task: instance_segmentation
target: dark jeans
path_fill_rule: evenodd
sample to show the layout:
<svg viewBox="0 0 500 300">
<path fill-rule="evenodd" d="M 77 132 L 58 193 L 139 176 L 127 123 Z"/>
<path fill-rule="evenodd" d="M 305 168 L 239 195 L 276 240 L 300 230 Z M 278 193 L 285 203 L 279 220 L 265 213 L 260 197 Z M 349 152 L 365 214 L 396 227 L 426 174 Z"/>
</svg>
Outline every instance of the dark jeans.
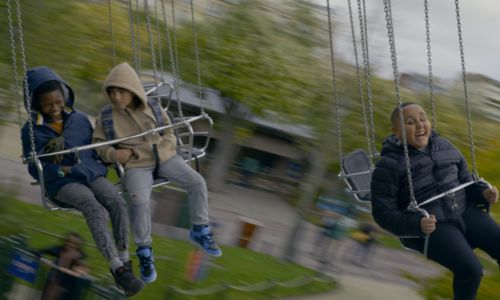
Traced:
<svg viewBox="0 0 500 300">
<path fill-rule="evenodd" d="M 454 300 L 471 300 L 475 299 L 483 273 L 482 266 L 473 251 L 475 247 L 483 250 L 500 264 L 500 226 L 485 212 L 476 207 L 470 207 L 462 214 L 463 226 L 459 221 L 451 223 L 438 223 L 435 231 L 431 234 L 429 244 L 428 255 L 430 259 L 449 269 L 453 272 L 453 284 Z M 423 252 L 423 239 L 409 240 L 408 246 L 418 251 Z"/>
</svg>

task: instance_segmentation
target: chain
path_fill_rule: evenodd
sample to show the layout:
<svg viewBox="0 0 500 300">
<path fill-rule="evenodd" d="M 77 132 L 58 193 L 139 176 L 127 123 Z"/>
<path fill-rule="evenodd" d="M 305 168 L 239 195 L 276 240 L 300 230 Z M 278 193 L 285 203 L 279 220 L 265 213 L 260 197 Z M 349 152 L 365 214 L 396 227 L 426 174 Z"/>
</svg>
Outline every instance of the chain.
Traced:
<svg viewBox="0 0 500 300">
<path fill-rule="evenodd" d="M 344 159 L 343 154 L 343 145 L 342 132 L 340 110 L 340 103 L 337 90 L 336 72 L 334 56 L 335 58 L 333 44 L 333 34 L 331 17 L 330 0 L 327 0 L 328 27 L 329 36 L 330 56 L 332 75 L 332 83 L 334 95 L 335 109 L 336 122 L 339 157 L 340 169 L 343 170 L 343 163 Z"/>
<path fill-rule="evenodd" d="M 459 43 L 460 53 L 462 72 L 463 84 L 466 108 L 468 129 L 468 134 L 470 151 L 471 157 L 472 171 L 474 179 L 476 180 L 479 178 L 477 170 L 476 161 L 475 148 L 474 143 L 472 123 L 471 110 L 469 100 L 468 86 L 466 73 L 464 49 L 462 36 L 461 21 L 459 4 L 459 0 L 455 0 L 456 14 L 457 24 Z"/>
<path fill-rule="evenodd" d="M 364 124 L 365 134 L 369 153 L 372 158 L 371 152 L 371 148 L 370 135 L 368 127 L 368 122 L 366 114 L 366 106 L 362 86 L 362 82 L 359 68 L 358 51 L 357 53 L 356 37 L 354 27 L 353 14 L 352 9 L 351 0 L 348 0 L 349 15 L 351 28 L 351 32 L 353 45 L 353 49 L 355 60 L 356 74 L 358 87 L 358 91 L 362 107 L 362 112 Z M 370 165 L 373 169 L 373 162 L 370 158 Z"/>
<path fill-rule="evenodd" d="M 20 7 L 19 0 L 16 0 L 17 25 L 18 33 L 18 40 L 20 49 L 22 70 L 24 75 L 23 82 L 24 80 L 24 94 L 26 101 L 26 107 L 28 114 L 29 134 L 30 138 L 31 152 L 30 156 L 32 157 L 36 156 L 36 152 L 34 132 L 34 128 L 33 121 L 31 115 L 32 112 L 31 107 L 31 99 L 29 91 L 27 72 L 27 65 L 25 53 L 24 40 L 21 9 Z"/>
<path fill-rule="evenodd" d="M 151 55 L 153 70 L 153 74 L 155 86 L 158 86 L 157 75 L 158 69 L 157 71 L 156 59 L 155 48 L 153 42 L 153 40 L 151 34 L 151 30 L 150 11 L 149 7 L 148 0 L 144 0 L 144 6 L 146 21 L 148 38 L 149 48 L 150 46 Z M 156 95 L 157 101 L 160 105 L 161 107 L 161 103 L 160 94 L 158 90 L 157 89 Z"/>
<path fill-rule="evenodd" d="M 369 122 L 370 134 L 369 143 L 371 167 L 374 167 L 373 163 L 377 152 L 375 145 L 375 126 L 374 122 L 373 101 L 371 84 L 371 80 L 368 53 L 368 35 L 366 21 L 366 10 L 364 6 L 364 1 L 362 7 L 361 0 L 357 0 L 358 7 L 358 11 L 360 26 L 360 34 L 361 38 L 362 52 L 364 71 L 364 76 L 366 87 L 367 96 L 368 102 Z"/>
<path fill-rule="evenodd" d="M 410 194 L 410 207 L 417 207 L 417 203 L 414 194 L 410 162 L 408 148 L 406 132 L 404 124 L 404 120 L 401 96 L 400 96 L 398 67 L 397 62 L 396 49 L 392 19 L 392 15 L 391 0 L 384 0 L 384 8 L 386 21 L 387 25 L 389 44 L 390 48 L 393 72 L 395 91 L 397 100 L 399 107 L 399 114 L 402 136 L 405 159 L 409 190 Z"/>
<path fill-rule="evenodd" d="M 175 62 L 177 73 L 177 75 L 180 79 L 180 69 L 178 56 L 177 39 L 176 21 L 175 6 L 175 0 L 171 0 L 171 6 L 173 30 L 172 32 L 173 40 L 173 46 Z"/>
<path fill-rule="evenodd" d="M 16 98 L 16 106 L 18 118 L 18 126 L 20 130 L 24 124 L 22 119 L 20 99 L 22 98 L 21 94 L 22 94 L 18 78 L 16 47 L 14 28 L 14 25 L 12 15 L 12 11 L 11 0 L 7 0 L 8 21 L 9 25 L 10 40 L 12 60 L 13 75 L 14 81 L 14 94 Z"/>
<path fill-rule="evenodd" d="M 134 27 L 134 23 L 135 25 L 134 19 L 131 0 L 128 0 L 128 6 L 129 20 L 129 24 L 131 40 L 132 49 L 134 62 L 134 66 L 137 72 L 138 66 L 137 53 L 135 45 L 136 45 Z"/>
<path fill-rule="evenodd" d="M 164 0 L 161 0 L 163 19 L 163 20 L 165 24 L 165 31 L 167 43 L 172 72 L 174 84 L 174 90 L 178 104 L 178 114 L 180 119 L 182 120 L 184 119 L 182 109 L 179 105 L 180 101 L 180 96 L 178 78 L 178 73 L 175 61 L 172 44 L 170 32 L 168 25 L 168 21 L 165 7 Z"/>
<path fill-rule="evenodd" d="M 115 44 L 115 40 L 113 32 L 112 13 L 112 7 L 111 0 L 108 0 L 108 12 L 109 26 L 109 30 L 111 37 L 112 44 L 112 48 L 113 66 L 117 65 L 116 64 L 116 55 Z"/>
<path fill-rule="evenodd" d="M 430 24 L 429 19 L 428 0 L 424 0 L 425 22 L 426 33 L 427 53 L 428 70 L 429 88 L 429 92 L 431 103 L 431 114 L 432 130 L 436 132 L 436 109 L 434 93 L 433 74 L 431 52 Z"/>
<path fill-rule="evenodd" d="M 154 1 L 154 5 L 156 24 L 156 28 L 158 36 L 157 35 L 158 43 L 158 48 L 160 67 L 160 73 L 161 71 L 160 77 L 163 82 L 164 80 L 164 69 L 163 62 L 162 47 L 162 43 L 161 28 L 159 19 L 158 14 L 157 0 Z"/>
<path fill-rule="evenodd" d="M 201 78 L 200 63 L 199 53 L 197 33 L 196 25 L 195 20 L 194 9 L 193 0 L 191 0 L 190 3 L 191 12 L 192 26 L 193 38 L 193 42 L 195 53 L 196 70 L 197 80 L 198 90 L 200 102 L 200 110 L 202 115 L 206 114 L 205 113 L 203 103 L 203 94 Z"/>
<path fill-rule="evenodd" d="M 137 55 L 137 72 L 139 77 L 141 78 L 142 69 L 141 62 L 141 45 L 140 26 L 141 19 L 140 16 L 140 7 L 139 0 L 136 0 L 136 8 L 137 20 L 136 18 L 137 24 L 137 37 L 136 41 Z"/>
</svg>

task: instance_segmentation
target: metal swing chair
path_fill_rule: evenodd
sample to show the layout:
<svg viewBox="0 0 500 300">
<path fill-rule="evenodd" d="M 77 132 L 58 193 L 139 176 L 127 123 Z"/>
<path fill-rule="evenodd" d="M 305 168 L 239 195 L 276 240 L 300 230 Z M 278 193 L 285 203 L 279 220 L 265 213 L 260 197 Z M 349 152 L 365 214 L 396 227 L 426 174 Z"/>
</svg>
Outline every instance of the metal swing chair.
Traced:
<svg viewBox="0 0 500 300">
<path fill-rule="evenodd" d="M 200 115 L 187 117 L 183 117 L 181 101 L 178 96 L 178 89 L 175 71 L 173 89 L 177 94 L 178 117 L 173 119 L 172 124 L 153 128 L 136 135 L 78 147 L 46 154 L 37 154 L 35 147 L 34 125 L 31 116 L 32 110 L 26 73 L 27 69 L 22 22 L 21 6 L 18 0 L 14 0 L 16 6 L 15 11 L 17 21 L 14 25 L 11 0 L 7 2 L 12 61 L 14 76 L 14 85 L 16 97 L 16 107 L 18 115 L 18 124 L 20 129 L 23 125 L 20 99 L 22 95 L 26 96 L 30 141 L 30 157 L 23 157 L 23 163 L 35 164 L 40 181 L 32 183 L 40 185 L 42 205 L 49 210 L 68 210 L 72 208 L 61 207 L 47 196 L 44 180 L 42 159 L 57 155 L 74 154 L 76 161 L 79 161 L 79 153 L 83 151 L 116 144 L 127 140 L 141 137 L 171 128 L 177 134 L 178 152 L 186 162 L 196 161 L 206 155 L 206 151 L 212 134 L 213 121 L 204 110 L 201 96 L 200 98 Z M 173 86 L 165 81 L 158 82 L 154 50 L 150 32 L 149 8 L 147 0 L 143 0 L 147 19 L 149 42 L 152 51 L 155 85 L 145 84 L 148 99 L 152 94 L 161 104 L 161 97 L 166 96 L 159 93 L 159 88 L 166 85 Z M 195 46 L 198 86 L 201 95 L 201 87 L 198 50 L 196 42 L 196 36 L 193 4 L 191 0 L 191 8 L 193 31 Z M 192 123 L 202 120 L 208 121 L 208 131 L 194 132 Z M 23 76 L 23 91 L 18 79 L 17 62 L 17 47 L 19 47 Z M 194 148 L 194 136 L 200 136 L 206 139 L 201 148 Z M 153 188 L 170 183 L 162 178 L 157 178 L 154 183 Z M 109 6 L 110 18 L 110 29 L 112 37 L 111 6 Z M 177 66 L 173 61 L 173 56 L 171 51 L 172 68 L 176 70 Z M 118 164 L 119 173 L 124 174 L 123 167 Z M 113 38 L 113 60 L 116 61 Z M 166 24 L 166 15 L 162 0 L 165 24 Z M 167 39 L 170 48 L 170 39 L 167 28 Z M 131 21 L 131 29 L 134 26 Z"/>
<path fill-rule="evenodd" d="M 371 176 L 374 169 L 374 160 L 378 157 L 374 143 L 374 126 L 369 67 L 365 1 L 358 0 L 358 7 L 365 80 L 368 98 L 368 107 L 371 125 L 368 126 L 356 47 L 356 40 L 354 30 L 351 2 L 348 0 L 349 12 L 355 59 L 359 94 L 362 105 L 365 133 L 368 145 L 368 154 L 360 148 L 344 156 L 342 148 L 342 143 L 340 107 L 336 91 L 335 69 L 329 1 L 327 1 L 330 41 L 331 59 L 336 108 L 337 130 L 339 145 L 340 169 L 339 177 L 344 179 L 349 191 L 356 200 L 367 202 L 371 201 L 370 190 Z M 445 197 L 454 197 L 455 193 L 471 185 L 480 183 L 490 186 L 488 182 L 478 176 L 476 165 L 475 149 L 472 131 L 472 121 L 467 86 L 459 4 L 459 0 L 455 0 L 455 5 L 461 60 L 469 140 L 472 165 L 472 180 L 461 184 L 451 189 L 420 202 L 416 200 L 413 189 L 411 169 L 408 151 L 408 147 L 405 130 L 401 131 L 404 149 L 407 176 L 409 180 L 410 202 L 406 210 L 418 212 L 424 217 L 429 218 L 429 214 L 423 207 L 432 202 Z M 391 0 L 383 0 L 388 33 L 392 64 L 396 97 L 399 108 L 399 116 L 402 128 L 404 128 L 403 112 L 399 86 L 399 79 L 392 15 Z M 429 77 L 429 87 L 432 110 L 432 129 L 435 130 L 435 99 L 433 93 L 432 66 L 428 6 L 428 0 L 424 0 L 425 20 Z M 427 258 L 429 239 L 429 235 L 426 234 L 423 253 Z M 401 238 L 421 238 L 416 236 L 397 236 Z M 489 205 L 484 206 L 489 211 Z"/>
</svg>

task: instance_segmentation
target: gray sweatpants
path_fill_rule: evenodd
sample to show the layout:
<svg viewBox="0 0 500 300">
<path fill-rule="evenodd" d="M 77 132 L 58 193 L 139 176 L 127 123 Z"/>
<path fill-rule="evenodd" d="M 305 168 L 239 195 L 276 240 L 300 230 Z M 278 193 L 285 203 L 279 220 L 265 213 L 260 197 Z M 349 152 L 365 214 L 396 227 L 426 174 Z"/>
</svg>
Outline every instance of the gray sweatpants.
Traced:
<svg viewBox="0 0 500 300">
<path fill-rule="evenodd" d="M 151 245 L 152 241 L 151 234 L 151 208 L 150 199 L 153 181 L 153 174 L 154 167 L 146 168 L 133 168 L 126 170 L 124 182 L 127 195 L 126 199 L 129 205 L 129 215 L 134 239 L 136 246 L 144 246 Z M 167 161 L 162 163 L 159 168 L 159 176 L 177 184 L 187 192 L 188 204 L 191 223 L 197 225 L 208 224 L 208 194 L 206 184 L 204 178 L 187 164 L 178 154 Z"/>
<path fill-rule="evenodd" d="M 108 262 L 118 258 L 117 249 L 123 250 L 127 248 L 128 244 L 128 225 L 127 208 L 126 203 L 112 184 L 103 177 L 99 177 L 88 186 L 77 183 L 70 183 L 63 186 L 58 192 L 55 198 L 60 201 L 68 204 L 80 211 L 84 216 L 97 247 Z M 108 225 L 108 215 L 111 220 L 114 239 L 114 244 Z"/>
</svg>

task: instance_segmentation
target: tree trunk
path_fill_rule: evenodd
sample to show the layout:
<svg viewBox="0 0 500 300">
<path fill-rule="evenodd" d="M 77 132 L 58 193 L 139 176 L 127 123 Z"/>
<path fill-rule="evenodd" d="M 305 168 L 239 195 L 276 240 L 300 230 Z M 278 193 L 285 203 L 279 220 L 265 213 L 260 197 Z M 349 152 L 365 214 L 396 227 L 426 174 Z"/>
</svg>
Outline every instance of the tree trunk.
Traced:
<svg viewBox="0 0 500 300">
<path fill-rule="evenodd" d="M 234 141 L 235 127 L 234 120 L 231 116 L 226 114 L 221 119 L 221 133 L 215 148 L 215 157 L 210 167 L 210 171 L 208 175 L 208 187 L 211 191 L 218 192 L 224 190 L 226 178 L 234 156 Z"/>
<path fill-rule="evenodd" d="M 293 261 L 297 249 L 296 247 L 302 243 L 299 243 L 302 230 L 305 224 L 304 217 L 307 211 L 310 207 L 315 197 L 316 192 L 322 185 L 327 172 L 327 161 L 325 158 L 324 146 L 319 144 L 311 154 L 312 167 L 307 177 L 305 176 L 301 184 L 301 197 L 298 204 L 298 211 L 296 224 L 293 229 L 286 247 L 284 257 L 286 261 Z"/>
</svg>

